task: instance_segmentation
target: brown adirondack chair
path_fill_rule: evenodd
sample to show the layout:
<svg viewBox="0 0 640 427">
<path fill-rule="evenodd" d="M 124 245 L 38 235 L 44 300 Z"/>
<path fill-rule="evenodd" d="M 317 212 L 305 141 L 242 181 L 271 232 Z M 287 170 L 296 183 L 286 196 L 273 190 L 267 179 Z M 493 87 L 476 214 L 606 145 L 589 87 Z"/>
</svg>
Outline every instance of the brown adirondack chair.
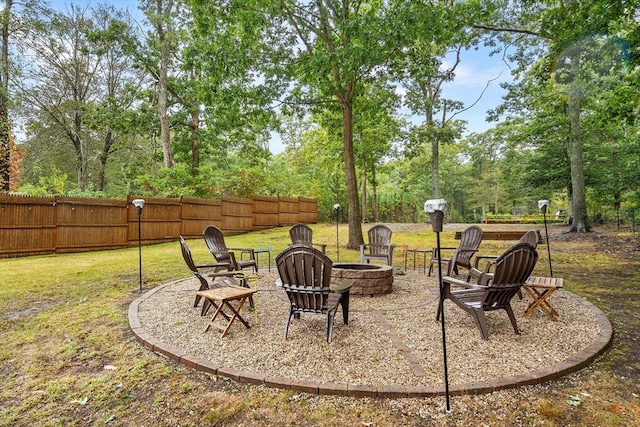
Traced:
<svg viewBox="0 0 640 427">
<path fill-rule="evenodd" d="M 309 246 L 316 246 L 320 249 L 323 254 L 326 253 L 326 244 L 321 244 L 313 243 L 312 238 L 313 231 L 307 224 L 299 223 L 292 226 L 289 231 L 290 237 L 293 244 L 301 244 Z"/>
<path fill-rule="evenodd" d="M 224 233 L 214 225 L 209 225 L 204 229 L 203 234 L 204 239 L 210 252 L 219 264 L 228 264 L 228 270 L 240 271 L 247 268 L 251 268 L 257 273 L 257 264 L 253 250 L 248 248 L 228 248 L 224 240 Z M 242 253 L 246 253 L 250 256 L 248 260 L 238 260 L 235 255 L 234 251 L 239 251 Z"/>
<path fill-rule="evenodd" d="M 232 276 L 236 273 L 233 271 L 229 271 L 227 263 L 203 264 L 196 265 L 193 259 L 192 254 L 185 240 L 181 234 L 179 238 L 183 258 L 187 266 L 194 276 L 199 280 L 200 284 L 197 292 L 218 287 L 215 283 L 216 277 L 226 276 L 227 277 Z M 202 309 L 202 315 L 205 315 L 209 308 L 209 304 L 206 299 Z M 196 294 L 194 305 L 194 308 L 198 306 L 201 296 Z M 203 272 L 200 270 L 212 270 L 214 271 Z M 207 280 L 211 278 L 211 282 Z"/>
<path fill-rule="evenodd" d="M 330 289 L 331 272 L 333 263 L 329 258 L 318 249 L 299 244 L 290 246 L 276 257 L 276 262 L 282 286 L 288 297 L 290 305 L 286 320 L 284 332 L 284 340 L 288 335 L 288 330 L 292 315 L 298 319 L 302 313 L 318 314 L 327 316 L 327 342 L 331 344 L 334 319 L 338 306 L 341 302 L 341 294 Z M 348 316 L 343 316 L 345 324 L 348 324 Z"/>
<path fill-rule="evenodd" d="M 475 257 L 473 267 L 469 270 L 469 274 L 466 281 L 472 279 L 478 280 L 483 273 L 490 273 L 499 255 L 480 255 Z M 520 238 L 519 242 L 524 243 L 528 243 L 536 248 L 539 241 L 539 233 L 535 230 L 529 230 Z M 479 268 L 479 263 L 484 260 L 488 260 L 484 270 Z M 520 297 L 521 293 L 519 293 Z"/>
<path fill-rule="evenodd" d="M 381 260 L 385 261 L 387 265 L 392 266 L 394 245 L 391 244 L 392 229 L 384 225 L 377 225 L 372 227 L 368 231 L 369 244 L 360 245 L 360 263 L 370 263 L 371 260 Z"/>
<path fill-rule="evenodd" d="M 482 240 L 483 232 L 481 228 L 475 225 L 473 225 L 464 230 L 461 234 L 460 242 L 457 248 L 440 248 L 447 250 L 454 249 L 454 255 L 450 258 L 442 258 L 441 262 L 443 267 L 443 271 L 452 271 L 456 274 L 458 274 L 458 266 L 463 267 L 469 270 L 472 268 L 471 263 L 471 258 L 477 251 Z M 433 248 L 432 257 L 428 273 L 429 277 L 433 269 L 434 265 L 438 265 L 437 248 Z M 449 267 L 451 260 L 456 260 L 452 263 L 451 270 Z"/>
<path fill-rule="evenodd" d="M 510 302 L 513 297 L 521 288 L 532 272 L 538 259 L 538 255 L 535 248 L 527 243 L 518 243 L 510 248 L 497 258 L 495 266 L 495 273 L 483 273 L 479 279 L 477 284 L 473 284 L 448 276 L 443 277 L 443 291 L 442 296 L 443 300 L 449 299 L 469 314 L 475 321 L 483 338 L 488 341 L 488 333 L 485 312 L 502 309 L 506 311 L 515 333 L 520 334 Z M 451 285 L 463 287 L 467 289 L 452 290 Z M 440 321 L 441 315 L 439 304 L 436 318 Z"/>
</svg>

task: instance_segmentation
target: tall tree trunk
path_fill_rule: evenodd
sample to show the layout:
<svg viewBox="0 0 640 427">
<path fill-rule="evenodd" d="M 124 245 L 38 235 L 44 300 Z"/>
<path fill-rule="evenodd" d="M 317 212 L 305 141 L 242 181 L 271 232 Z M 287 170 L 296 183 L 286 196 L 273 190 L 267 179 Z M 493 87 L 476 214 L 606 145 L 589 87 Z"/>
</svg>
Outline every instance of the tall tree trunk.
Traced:
<svg viewBox="0 0 640 427">
<path fill-rule="evenodd" d="M 161 135 L 164 163 L 165 168 L 173 168 L 173 161 L 170 138 L 170 127 L 167 114 L 168 84 L 168 71 L 170 51 L 170 33 L 171 33 L 169 20 L 173 4 L 172 0 L 167 1 L 166 11 L 162 7 L 162 1 L 158 0 L 157 5 L 158 21 L 156 25 L 161 48 L 160 61 L 160 72 L 158 84 L 158 111 L 161 128 Z M 165 32 L 165 24 L 167 28 Z"/>
<path fill-rule="evenodd" d="M 8 93 L 9 61 L 8 54 L 9 32 L 9 26 L 12 3 L 12 0 L 6 0 L 4 10 L 2 13 L 2 32 L 1 67 L 0 98 L 0 191 L 10 191 L 10 171 L 11 149 L 10 126 L 8 110 Z"/>
<path fill-rule="evenodd" d="M 579 83 L 579 78 L 578 74 L 580 66 L 579 52 L 572 54 L 571 63 L 571 70 L 572 76 L 569 89 L 568 98 L 569 132 L 569 155 L 571 174 L 573 223 L 570 230 L 582 233 L 590 230 L 586 201 L 586 195 L 584 173 L 583 145 L 580 122 L 582 95 Z"/>
<path fill-rule="evenodd" d="M 192 159 L 191 172 L 192 176 L 196 177 L 198 175 L 200 155 L 200 131 L 199 126 L 200 122 L 199 111 L 197 108 L 191 113 L 192 125 L 192 136 L 191 143 Z"/>
<path fill-rule="evenodd" d="M 114 142 L 113 134 L 112 130 L 108 130 L 105 136 L 104 140 L 103 149 L 100 155 L 99 164 L 98 181 L 96 191 L 104 191 L 105 184 L 106 178 L 106 168 L 110 152 Z"/>
<path fill-rule="evenodd" d="M 341 105 L 343 117 L 343 127 L 344 131 L 343 140 L 344 161 L 345 173 L 347 188 L 348 210 L 348 219 L 349 239 L 346 247 L 354 249 L 359 247 L 364 241 L 362 230 L 359 202 L 353 142 L 353 111 L 352 96 L 347 96 L 341 99 Z"/>
<path fill-rule="evenodd" d="M 361 214 L 363 222 L 366 221 L 367 215 L 367 206 L 366 199 L 367 195 L 366 188 L 366 161 L 364 152 L 363 150 L 362 157 L 362 196 L 361 194 L 362 205 Z"/>
<path fill-rule="evenodd" d="M 199 174 L 200 156 L 200 103 L 198 97 L 194 96 L 191 100 L 191 106 L 185 105 L 186 108 L 191 109 L 192 135 L 191 142 L 192 159 L 191 170 L 191 174 L 195 177 Z M 199 67 L 192 71 L 192 79 L 199 84 L 201 80 L 201 71 Z"/>
<path fill-rule="evenodd" d="M 439 142 L 437 138 L 433 138 L 431 142 L 431 173 L 432 199 L 439 199 L 439 173 L 438 166 L 439 160 Z"/>
<path fill-rule="evenodd" d="M 374 218 L 374 222 L 379 222 L 379 213 L 378 194 L 377 190 L 376 171 L 376 167 L 375 162 L 372 166 L 372 183 L 373 197 L 372 204 L 373 202 Z"/>
<path fill-rule="evenodd" d="M 74 115 L 74 122 L 73 135 L 69 135 L 75 148 L 76 156 L 77 182 L 78 191 L 86 191 L 88 187 L 88 181 L 87 158 L 81 135 L 82 125 L 82 113 L 76 112 Z"/>
</svg>

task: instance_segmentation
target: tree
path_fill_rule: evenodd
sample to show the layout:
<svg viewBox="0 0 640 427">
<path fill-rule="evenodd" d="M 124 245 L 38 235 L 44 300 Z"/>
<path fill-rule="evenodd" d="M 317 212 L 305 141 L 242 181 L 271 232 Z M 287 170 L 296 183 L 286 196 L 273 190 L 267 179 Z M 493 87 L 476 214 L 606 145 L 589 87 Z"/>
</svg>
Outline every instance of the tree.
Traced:
<svg viewBox="0 0 640 427">
<path fill-rule="evenodd" d="M 76 191 L 105 191 L 108 160 L 119 150 L 126 146 L 126 136 L 138 136 L 142 129 L 132 119 L 132 110 L 146 77 L 133 68 L 131 59 L 121 47 L 122 34 L 134 35 L 134 31 L 129 16 L 109 6 L 100 6 L 95 9 L 83 9 L 73 6 L 65 13 L 46 9 L 36 17 L 28 16 L 25 20 L 32 24 L 29 36 L 21 39 L 20 48 L 24 55 L 20 78 L 15 81 L 27 126 L 27 153 L 25 165 L 33 167 L 48 161 L 60 161 L 48 170 L 58 169 L 76 177 Z M 75 172 L 67 167 L 68 159 L 62 152 L 63 147 L 71 147 L 75 157 L 73 161 Z M 32 154 L 48 151 L 49 155 L 36 160 Z"/>
<path fill-rule="evenodd" d="M 473 11 L 465 2 L 454 2 L 443 1 L 437 3 L 438 19 L 433 20 L 433 28 L 428 32 L 418 34 L 403 56 L 399 58 L 395 74 L 407 91 L 403 101 L 413 114 L 422 116 L 423 120 L 422 124 L 412 128 L 413 137 L 411 139 L 415 144 L 406 147 L 407 152 L 414 155 L 420 153 L 420 148 L 426 144 L 430 145 L 431 169 L 431 198 L 440 198 L 439 181 L 439 148 L 441 144 L 450 143 L 461 136 L 462 123 L 453 123 L 455 116 L 464 109 L 464 105 L 458 101 L 442 98 L 443 85 L 454 82 L 456 69 L 461 62 L 461 52 L 475 43 L 477 36 L 467 23 L 472 21 Z"/>
<path fill-rule="evenodd" d="M 514 57 L 521 65 L 517 71 L 536 73 L 540 82 L 553 82 L 559 75 L 556 70 L 565 70 L 563 83 L 567 84 L 567 93 L 566 111 L 569 127 L 567 138 L 567 148 L 571 173 L 572 217 L 571 230 L 581 232 L 589 230 L 586 199 L 583 150 L 584 138 L 581 121 L 585 99 L 583 88 L 587 82 L 583 77 L 590 73 L 581 66 L 582 61 L 594 53 L 583 41 L 589 41 L 594 34 L 605 35 L 610 32 L 610 24 L 617 21 L 620 15 L 628 16 L 622 4 L 612 5 L 607 2 L 584 2 L 575 0 L 563 3 L 545 2 L 538 4 L 522 4 L 520 8 L 512 9 L 490 25 L 477 25 L 477 28 L 493 31 L 504 36 L 505 41 L 517 43 L 518 51 Z M 537 58 L 538 62 L 535 67 L 530 68 L 531 58 Z"/>
<path fill-rule="evenodd" d="M 148 0 L 142 4 L 142 8 L 153 27 L 155 34 L 150 36 L 150 40 L 154 42 L 154 47 L 158 53 L 157 94 L 157 106 L 161 132 L 161 141 L 164 161 L 164 165 L 167 169 L 173 167 L 173 157 L 171 145 L 170 126 L 168 116 L 168 78 L 170 65 L 171 55 L 175 48 L 177 41 L 175 35 L 175 30 L 173 24 L 174 4 L 174 0 L 159 0 L 155 2 Z"/>
<path fill-rule="evenodd" d="M 398 3 L 325 0 L 313 2 L 279 0 L 280 9 L 272 10 L 271 16 L 278 17 L 285 15 L 288 25 L 282 27 L 282 38 L 289 47 L 286 69 L 288 75 L 299 85 L 293 92 L 289 102 L 310 105 L 320 109 L 329 102 L 338 103 L 342 116 L 342 150 L 347 191 L 349 236 L 347 247 L 354 248 L 363 243 L 354 143 L 354 104 L 358 88 L 363 82 L 376 80 L 387 73 L 393 57 L 401 51 L 413 34 L 428 29 L 429 5 L 410 3 Z"/>
<path fill-rule="evenodd" d="M 92 109 L 88 109 L 87 120 L 91 128 L 102 141 L 100 152 L 96 190 L 100 192 L 104 191 L 108 162 L 113 153 L 124 147 L 123 139 L 127 136 L 135 136 L 143 131 L 139 127 L 131 126 L 134 107 L 139 103 L 142 90 L 150 81 L 142 71 L 132 67 L 132 57 L 121 44 L 122 37 L 135 35 L 136 31 L 130 16 L 112 6 L 101 5 L 94 10 L 93 17 L 95 28 L 88 32 L 88 39 L 100 63 L 97 73 L 99 83 L 96 88 L 97 96 Z"/>
<path fill-rule="evenodd" d="M 1 14 L 2 24 L 2 36 L 0 50 L 0 191 L 9 191 L 10 187 L 10 169 L 12 149 L 8 102 L 9 104 L 9 85 L 8 81 L 9 77 L 9 31 L 11 12 L 13 0 L 6 0 L 4 9 Z"/>
<path fill-rule="evenodd" d="M 20 46 L 25 57 L 34 55 L 31 64 L 23 64 L 23 74 L 18 87 L 20 95 L 25 102 L 41 112 L 59 138 L 72 146 L 75 154 L 75 166 L 77 177 L 77 188 L 81 191 L 86 191 L 89 183 L 89 160 L 92 154 L 93 146 L 85 121 L 87 107 L 96 100 L 96 85 L 100 84 L 98 71 L 100 67 L 99 53 L 92 49 L 88 38 L 88 31 L 93 30 L 93 21 L 87 16 L 88 12 L 76 6 L 70 6 L 69 16 L 50 10 L 48 14 L 40 16 L 40 24 L 34 25 L 33 30 L 22 42 Z"/>
</svg>

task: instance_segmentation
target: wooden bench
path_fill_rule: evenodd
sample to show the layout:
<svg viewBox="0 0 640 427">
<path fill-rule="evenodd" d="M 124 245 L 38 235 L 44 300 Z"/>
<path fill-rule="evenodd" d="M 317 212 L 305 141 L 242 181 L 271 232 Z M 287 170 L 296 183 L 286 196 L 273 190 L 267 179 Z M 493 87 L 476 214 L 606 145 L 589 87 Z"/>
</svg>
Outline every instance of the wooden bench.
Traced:
<svg viewBox="0 0 640 427">
<path fill-rule="evenodd" d="M 508 231 L 483 231 L 483 240 L 519 240 L 528 230 L 510 230 Z M 462 231 L 456 231 L 455 236 L 455 240 L 460 240 Z M 538 240 L 541 244 L 542 238 L 539 231 L 537 231 L 538 236 Z"/>
</svg>

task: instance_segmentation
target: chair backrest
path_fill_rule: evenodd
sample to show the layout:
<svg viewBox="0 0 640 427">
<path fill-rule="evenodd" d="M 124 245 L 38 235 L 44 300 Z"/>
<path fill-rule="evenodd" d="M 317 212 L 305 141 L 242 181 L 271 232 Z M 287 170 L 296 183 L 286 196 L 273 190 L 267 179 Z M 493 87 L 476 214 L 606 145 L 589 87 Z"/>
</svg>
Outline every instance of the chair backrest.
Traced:
<svg viewBox="0 0 640 427">
<path fill-rule="evenodd" d="M 499 304 L 506 304 L 519 290 L 531 274 L 536 264 L 538 257 L 536 249 L 531 245 L 527 243 L 519 243 L 506 250 L 496 261 L 495 273 L 491 279 L 487 291 L 487 295 L 483 303 L 484 308 L 489 308 L 494 305 Z"/>
<path fill-rule="evenodd" d="M 229 263 L 231 262 L 229 254 L 225 254 L 220 252 L 228 252 L 228 249 L 225 243 L 224 239 L 224 235 L 220 229 L 213 225 L 209 225 L 204 229 L 203 234 L 204 239 L 209 250 L 213 254 L 215 258 L 218 263 Z"/>
<path fill-rule="evenodd" d="M 299 223 L 292 226 L 289 231 L 290 237 L 293 244 L 303 244 L 308 246 L 312 246 L 312 235 L 313 231 L 307 224 Z"/>
<path fill-rule="evenodd" d="M 292 305 L 299 310 L 321 313 L 327 311 L 327 298 L 330 292 L 329 284 L 331 279 L 332 261 L 319 250 L 308 246 L 297 244 L 287 248 L 276 257 L 276 263 L 282 284 Z"/>
<path fill-rule="evenodd" d="M 372 227 L 368 230 L 368 234 L 370 253 L 375 254 L 385 254 L 389 252 L 389 247 L 391 243 L 392 231 L 388 226 L 382 225 L 377 225 Z"/>
<path fill-rule="evenodd" d="M 520 238 L 520 242 L 524 243 L 528 243 L 532 245 L 535 249 L 536 248 L 538 243 L 539 243 L 539 235 L 537 231 L 535 230 L 529 230 Z"/>
<path fill-rule="evenodd" d="M 181 234 L 179 237 L 183 258 L 186 264 L 190 270 L 200 281 L 202 283 L 206 285 L 207 281 L 200 273 L 197 268 L 195 264 L 190 250 L 185 240 Z"/>
<path fill-rule="evenodd" d="M 472 256 L 477 252 L 483 237 L 483 230 L 478 226 L 474 225 L 465 229 L 461 234 L 460 244 L 456 250 L 455 263 L 470 269 L 470 261 Z"/>
</svg>

